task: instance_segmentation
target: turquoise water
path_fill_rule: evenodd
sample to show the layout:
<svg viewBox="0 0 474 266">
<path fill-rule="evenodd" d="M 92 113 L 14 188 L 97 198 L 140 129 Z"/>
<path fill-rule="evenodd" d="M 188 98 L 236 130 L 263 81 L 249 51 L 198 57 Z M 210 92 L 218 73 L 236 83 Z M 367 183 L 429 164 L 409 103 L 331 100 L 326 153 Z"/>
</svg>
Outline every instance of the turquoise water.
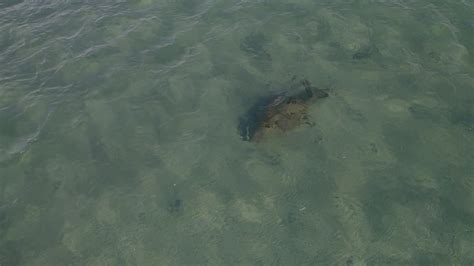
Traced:
<svg viewBox="0 0 474 266">
<path fill-rule="evenodd" d="M 470 0 L 317 1 L 149 0 L 96 1 L 66 0 L 0 0 L 0 265 L 439 265 L 474 265 L 474 2 Z M 261 97 L 285 90 L 292 79 L 307 79 L 315 86 L 329 91 L 329 97 L 308 107 L 310 123 L 285 132 L 265 135 L 259 142 L 241 141 L 237 128 L 239 118 Z"/>
</svg>

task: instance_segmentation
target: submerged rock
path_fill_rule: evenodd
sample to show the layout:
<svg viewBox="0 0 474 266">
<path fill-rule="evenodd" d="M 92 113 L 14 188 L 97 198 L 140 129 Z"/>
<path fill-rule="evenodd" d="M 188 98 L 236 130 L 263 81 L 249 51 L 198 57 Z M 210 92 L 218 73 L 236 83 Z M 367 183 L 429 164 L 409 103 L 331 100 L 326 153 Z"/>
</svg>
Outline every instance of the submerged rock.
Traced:
<svg viewBox="0 0 474 266">
<path fill-rule="evenodd" d="M 259 140 L 266 132 L 271 130 L 288 131 L 304 123 L 308 123 L 308 106 L 318 99 L 328 97 L 327 91 L 312 87 L 308 80 L 303 80 L 301 83 L 303 89 L 296 92 L 285 92 L 260 98 L 244 115 L 239 118 L 239 124 L 238 129 L 242 140 L 247 141 Z"/>
</svg>

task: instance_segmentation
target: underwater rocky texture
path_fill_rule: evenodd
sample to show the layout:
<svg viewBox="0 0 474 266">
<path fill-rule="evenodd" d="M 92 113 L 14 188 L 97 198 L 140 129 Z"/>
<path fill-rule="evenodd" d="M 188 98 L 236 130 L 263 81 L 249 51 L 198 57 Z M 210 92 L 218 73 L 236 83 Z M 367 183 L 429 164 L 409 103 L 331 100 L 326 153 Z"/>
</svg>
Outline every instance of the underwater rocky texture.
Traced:
<svg viewBox="0 0 474 266">
<path fill-rule="evenodd" d="M 242 116 L 239 119 L 239 132 L 242 140 L 249 141 L 258 141 L 266 134 L 272 131 L 277 131 L 284 132 L 295 128 L 303 124 L 310 124 L 308 117 L 308 107 L 318 99 L 324 98 L 328 97 L 328 93 L 324 90 L 312 87 L 309 81 L 304 79 L 301 82 L 300 88 L 296 88 L 296 92 L 291 90 L 261 98 Z"/>
</svg>

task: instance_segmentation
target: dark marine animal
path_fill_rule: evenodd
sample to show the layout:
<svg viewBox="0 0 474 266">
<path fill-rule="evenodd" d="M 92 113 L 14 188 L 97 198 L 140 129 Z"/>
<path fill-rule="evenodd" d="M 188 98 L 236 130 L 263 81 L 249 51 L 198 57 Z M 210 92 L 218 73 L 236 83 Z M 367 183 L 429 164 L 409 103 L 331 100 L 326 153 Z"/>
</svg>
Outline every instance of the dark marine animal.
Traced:
<svg viewBox="0 0 474 266">
<path fill-rule="evenodd" d="M 310 82 L 302 79 L 301 84 L 304 89 L 298 88 L 296 92 L 289 91 L 260 98 L 244 115 L 239 118 L 239 123 L 238 128 L 241 139 L 245 141 L 258 141 L 266 132 L 274 130 L 287 131 L 292 129 L 304 123 L 308 123 L 308 106 L 318 99 L 329 97 L 328 93 L 324 90 L 311 86 Z"/>
</svg>

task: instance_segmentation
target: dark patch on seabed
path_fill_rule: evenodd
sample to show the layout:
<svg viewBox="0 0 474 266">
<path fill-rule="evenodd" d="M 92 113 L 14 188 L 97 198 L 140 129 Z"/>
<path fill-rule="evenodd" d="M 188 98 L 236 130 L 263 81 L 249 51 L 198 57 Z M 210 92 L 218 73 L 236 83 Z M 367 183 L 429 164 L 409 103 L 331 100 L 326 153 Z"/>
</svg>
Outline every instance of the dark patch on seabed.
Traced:
<svg viewBox="0 0 474 266">
<path fill-rule="evenodd" d="M 176 199 L 169 200 L 168 204 L 167 209 L 170 214 L 178 214 L 182 212 L 183 208 L 182 200 L 181 199 L 175 198 Z"/>
<path fill-rule="evenodd" d="M 20 246 L 15 243 L 14 241 L 4 241 L 0 242 L 0 265 L 6 265 L 13 266 L 20 265 L 21 259 Z"/>
<path fill-rule="evenodd" d="M 241 42 L 240 49 L 249 55 L 256 58 L 256 59 L 265 60 L 271 60 L 271 55 L 267 50 L 266 46 L 267 46 L 269 42 L 263 33 L 257 32 L 252 32 L 244 38 Z"/>
<path fill-rule="evenodd" d="M 378 52 L 377 46 L 376 48 L 375 45 L 371 44 L 371 45 L 364 46 L 362 47 L 353 54 L 352 57 L 353 59 L 358 60 L 367 59 L 371 57 L 374 53 Z"/>
</svg>

